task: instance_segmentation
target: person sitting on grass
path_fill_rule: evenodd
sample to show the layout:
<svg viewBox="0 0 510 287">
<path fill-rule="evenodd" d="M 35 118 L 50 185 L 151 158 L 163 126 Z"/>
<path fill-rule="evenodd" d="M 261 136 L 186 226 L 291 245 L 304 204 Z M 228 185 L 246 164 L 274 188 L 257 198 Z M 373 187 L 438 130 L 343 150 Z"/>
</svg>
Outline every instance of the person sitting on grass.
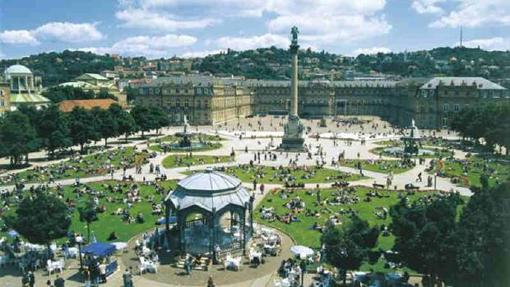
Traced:
<svg viewBox="0 0 510 287">
<path fill-rule="evenodd" d="M 118 238 L 115 232 L 116 231 L 112 231 L 109 236 L 107 240 L 110 241 L 117 240 Z"/>
</svg>

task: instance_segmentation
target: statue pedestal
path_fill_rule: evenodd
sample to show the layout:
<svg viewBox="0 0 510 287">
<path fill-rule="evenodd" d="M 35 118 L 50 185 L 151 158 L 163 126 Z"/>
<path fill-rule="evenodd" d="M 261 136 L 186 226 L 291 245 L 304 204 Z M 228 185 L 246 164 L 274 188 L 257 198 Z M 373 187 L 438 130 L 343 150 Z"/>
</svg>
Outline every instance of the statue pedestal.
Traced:
<svg viewBox="0 0 510 287">
<path fill-rule="evenodd" d="M 289 115 L 288 120 L 284 127 L 284 135 L 282 139 L 282 142 L 278 149 L 286 151 L 296 151 L 294 152 L 304 151 L 304 137 L 303 135 L 305 127 L 301 122 L 298 116 Z"/>
</svg>

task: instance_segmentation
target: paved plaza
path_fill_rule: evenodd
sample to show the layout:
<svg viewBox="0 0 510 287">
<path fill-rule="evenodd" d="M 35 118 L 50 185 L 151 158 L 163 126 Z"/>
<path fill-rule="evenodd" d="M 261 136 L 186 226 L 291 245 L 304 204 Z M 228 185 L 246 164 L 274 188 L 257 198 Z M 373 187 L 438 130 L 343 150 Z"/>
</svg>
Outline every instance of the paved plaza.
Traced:
<svg viewBox="0 0 510 287">
<path fill-rule="evenodd" d="M 375 154 L 370 151 L 380 146 L 381 141 L 398 140 L 402 135 L 402 130 L 395 129 L 385 122 L 373 117 L 360 117 L 365 122 L 360 124 L 350 118 L 328 119 L 324 127 L 320 127 L 320 120 L 302 120 L 307 129 L 305 141 L 308 152 L 290 153 L 275 150 L 281 141 L 284 118 L 267 116 L 242 119 L 214 127 L 208 126 L 191 127 L 193 132 L 222 136 L 221 148 L 207 151 L 192 152 L 193 156 L 207 155 L 220 156 L 228 156 L 235 154 L 231 161 L 223 163 L 172 168 L 162 168 L 163 159 L 175 153 L 154 152 L 154 156 L 136 172 L 134 168 L 124 170 L 115 170 L 112 174 L 80 178 L 81 183 L 95 182 L 114 179 L 121 181 L 127 175 L 132 176 L 135 181 L 151 182 L 165 174 L 167 180 L 177 180 L 185 178 L 190 172 L 203 170 L 207 167 L 218 167 L 246 165 L 251 164 L 276 167 L 293 165 L 302 166 L 314 166 L 320 164 L 327 168 L 351 174 L 360 174 L 359 169 L 338 164 L 337 159 L 343 154 L 344 159 L 361 160 L 399 160 L 395 158 Z M 150 274 L 134 277 L 135 286 L 205 286 L 208 278 L 211 274 L 219 286 L 272 286 L 280 262 L 273 260 L 260 268 L 252 270 L 247 266 L 240 272 L 214 270 L 209 272 L 198 271 L 187 277 L 178 276 L 172 268 L 165 266 L 156 274 Z M 468 188 L 454 184 L 448 178 L 436 177 L 434 186 L 428 186 L 425 180 L 417 181 L 418 176 L 425 178 L 430 175 L 426 169 L 432 159 L 428 158 L 421 163 L 415 158 L 416 165 L 407 171 L 393 175 L 390 189 L 403 190 L 410 183 L 424 191 L 435 189 L 448 192 L 457 192 L 470 197 L 471 193 Z M 362 186 L 371 187 L 375 184 L 386 185 L 389 173 L 363 170 L 363 178 L 355 181 L 349 182 L 351 186 Z M 20 286 L 21 274 L 14 266 L 0 268 L 0 286 Z M 122 272 L 126 266 L 136 266 L 130 252 L 121 255 L 119 270 L 109 280 L 105 286 L 122 286 Z M 77 275 L 78 261 L 68 260 L 65 271 L 60 275 L 67 279 L 66 286 L 84 286 Z M 47 161 L 45 152 L 30 153 L 31 165 L 28 169 L 47 166 L 66 159 Z M 110 148 L 114 149 L 120 146 L 132 146 L 140 150 L 148 150 L 151 143 L 144 139 L 138 139 L 123 143 L 119 138 L 118 142 L 113 140 Z M 283 188 L 283 184 L 266 184 L 264 192 L 255 192 L 255 207 L 269 191 L 279 188 Z M 421 135 L 454 139 L 458 137 L 447 131 L 434 131 L 424 130 Z M 44 271 L 36 271 L 36 286 L 44 286 L 47 279 L 56 277 Z M 290 257 L 288 249 L 293 244 L 291 238 L 283 234 L 283 254 L 281 258 Z M 305 188 L 330 188 L 331 182 L 305 184 Z M 181 131 L 183 127 L 171 127 L 162 130 L 161 137 Z M 50 186 L 75 184 L 76 178 L 54 181 Z M 467 154 L 460 150 L 453 150 L 455 158 L 464 159 Z M 161 167 L 160 173 L 151 172 L 151 165 Z M 251 190 L 253 185 L 251 181 L 242 184 Z M 1 186 L 0 190 L 11 190 L 14 186 Z M 0 164 L 8 165 L 8 159 L 1 159 Z M 4 171 L 4 175 L 21 171 Z M 128 244 L 132 249 L 134 237 Z M 37 185 L 46 183 L 33 183 L 26 186 Z"/>
</svg>

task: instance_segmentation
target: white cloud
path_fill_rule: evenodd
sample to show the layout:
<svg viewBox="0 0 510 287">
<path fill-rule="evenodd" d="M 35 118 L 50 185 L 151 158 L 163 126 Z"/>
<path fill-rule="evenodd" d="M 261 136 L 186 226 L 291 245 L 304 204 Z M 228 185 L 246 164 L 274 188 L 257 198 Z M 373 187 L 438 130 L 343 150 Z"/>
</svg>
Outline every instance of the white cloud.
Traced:
<svg viewBox="0 0 510 287">
<path fill-rule="evenodd" d="M 258 36 L 244 37 L 222 37 L 216 40 L 216 45 L 221 48 L 225 49 L 229 48 L 235 50 L 245 50 L 271 46 L 282 47 L 286 47 L 289 43 L 288 38 L 283 36 L 268 33 L 263 35 Z"/>
<path fill-rule="evenodd" d="M 463 42 L 463 46 L 467 47 L 474 48 L 480 47 L 481 49 L 493 51 L 494 50 L 505 51 L 509 51 L 510 49 L 510 38 L 495 37 L 493 38 L 476 39 Z"/>
<path fill-rule="evenodd" d="M 196 51 L 189 51 L 182 54 L 181 57 L 186 58 L 190 58 L 205 57 L 209 55 L 224 53 L 226 52 L 226 50 L 220 49 L 216 50 L 212 50 Z"/>
<path fill-rule="evenodd" d="M 414 0 L 412 3 L 412 7 L 417 13 L 422 14 L 440 14 L 444 12 L 443 8 L 441 8 L 438 4 L 445 2 L 447 0 Z"/>
<path fill-rule="evenodd" d="M 64 42 L 75 43 L 89 41 L 95 41 L 103 39 L 104 37 L 102 33 L 96 29 L 96 24 L 86 23 L 53 22 L 50 22 L 39 27 L 34 30 L 33 33 L 38 39 L 45 40 L 54 40 Z"/>
<path fill-rule="evenodd" d="M 124 39 L 115 43 L 110 47 L 91 47 L 78 49 L 84 51 L 88 51 L 99 54 L 119 54 L 129 56 L 144 56 L 152 58 L 172 56 L 174 54 L 171 49 L 193 45 L 198 40 L 194 37 L 185 35 L 168 34 L 163 36 L 137 36 Z"/>
<path fill-rule="evenodd" d="M 116 18 L 124 22 L 121 26 L 132 28 L 139 28 L 168 31 L 175 31 L 181 29 L 196 29 L 208 27 L 218 22 L 219 21 L 209 18 L 195 19 L 189 20 L 177 19 L 175 16 L 141 9 L 127 9 L 125 10 L 119 11 L 115 14 Z"/>
<path fill-rule="evenodd" d="M 227 17 L 262 17 L 267 18 L 266 24 L 267 30 L 255 36 L 240 39 L 234 44 L 239 47 L 256 46 L 257 44 L 243 43 L 251 38 L 258 41 L 272 37 L 287 38 L 291 27 L 297 24 L 301 31 L 301 38 L 306 46 L 316 46 L 336 44 L 340 41 L 351 42 L 379 36 L 387 33 L 391 30 L 391 26 L 384 17 L 383 11 L 387 0 L 251 0 L 247 1 L 229 0 L 119 0 L 121 11 L 117 12 L 117 18 L 124 22 L 123 26 L 153 29 L 165 29 L 170 31 L 189 28 L 203 28 L 213 25 Z M 189 16 L 179 19 L 171 14 L 181 10 L 196 14 L 194 19 Z M 218 41 L 220 49 L 225 46 L 221 37 Z M 202 21 L 195 19 L 200 16 Z M 280 39 L 277 43 L 283 43 Z"/>
<path fill-rule="evenodd" d="M 102 33 L 96 29 L 96 24 L 86 23 L 53 22 L 52 22 L 50 22 L 31 30 L 9 30 L 0 32 L 0 42 L 10 44 L 23 44 L 36 45 L 43 41 L 53 41 L 73 43 L 95 41 L 103 39 L 104 37 Z"/>
<path fill-rule="evenodd" d="M 7 31 L 0 32 L 0 42 L 8 44 L 25 44 L 34 45 L 39 44 L 39 42 L 34 36 L 32 32 L 27 30 L 5 30 Z"/>
<path fill-rule="evenodd" d="M 457 6 L 452 11 L 436 20 L 428 26 L 437 28 L 448 27 L 457 27 L 461 26 L 468 27 L 477 27 L 493 25 L 499 25 L 510 26 L 510 1 L 506 0 L 456 0 Z"/>
<path fill-rule="evenodd" d="M 391 51 L 391 49 L 384 47 L 373 47 L 369 48 L 360 48 L 355 50 L 350 54 L 353 56 L 357 56 L 361 54 L 370 55 L 376 54 L 379 53 L 390 53 Z"/>
</svg>

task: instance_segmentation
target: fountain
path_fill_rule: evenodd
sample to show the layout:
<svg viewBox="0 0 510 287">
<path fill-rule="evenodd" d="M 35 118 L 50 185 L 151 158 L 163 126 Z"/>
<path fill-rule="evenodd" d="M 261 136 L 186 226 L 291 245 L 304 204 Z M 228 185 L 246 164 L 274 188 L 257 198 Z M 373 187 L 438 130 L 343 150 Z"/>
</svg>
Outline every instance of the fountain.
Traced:
<svg viewBox="0 0 510 287">
<path fill-rule="evenodd" d="M 183 131 L 175 133 L 176 137 L 180 138 L 178 142 L 167 144 L 161 144 L 162 148 L 166 150 L 166 149 L 171 150 L 188 150 L 201 149 L 207 147 L 207 143 L 202 142 L 201 140 L 197 141 L 194 141 L 193 138 L 196 135 L 192 132 L 190 132 L 190 126 L 187 120 L 186 114 L 183 118 Z"/>
<path fill-rule="evenodd" d="M 396 156 L 401 156 L 426 155 L 433 155 L 434 151 L 426 149 L 419 148 L 420 146 L 421 137 L 418 128 L 416 127 L 414 119 L 411 121 L 411 125 L 408 130 L 408 133 L 400 138 L 404 142 L 404 147 L 389 147 L 384 149 L 383 152 L 389 154 Z"/>
</svg>

